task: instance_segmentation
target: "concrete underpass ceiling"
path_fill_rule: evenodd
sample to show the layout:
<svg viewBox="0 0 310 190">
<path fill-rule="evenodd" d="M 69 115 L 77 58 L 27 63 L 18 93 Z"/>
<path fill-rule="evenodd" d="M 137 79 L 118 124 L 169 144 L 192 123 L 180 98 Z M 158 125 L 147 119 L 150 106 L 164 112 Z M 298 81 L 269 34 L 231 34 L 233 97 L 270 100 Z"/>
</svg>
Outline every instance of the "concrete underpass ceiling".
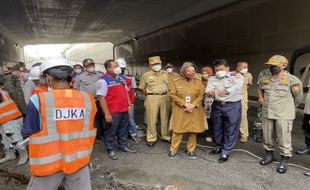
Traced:
<svg viewBox="0 0 310 190">
<path fill-rule="evenodd" d="M 221 8 L 233 3 L 237 2 L 237 0 L 4 0 L 0 2 L 0 31 L 18 43 L 25 45 L 31 44 L 60 43 L 104 42 L 110 42 L 117 44 L 158 30 L 201 14 Z"/>
</svg>

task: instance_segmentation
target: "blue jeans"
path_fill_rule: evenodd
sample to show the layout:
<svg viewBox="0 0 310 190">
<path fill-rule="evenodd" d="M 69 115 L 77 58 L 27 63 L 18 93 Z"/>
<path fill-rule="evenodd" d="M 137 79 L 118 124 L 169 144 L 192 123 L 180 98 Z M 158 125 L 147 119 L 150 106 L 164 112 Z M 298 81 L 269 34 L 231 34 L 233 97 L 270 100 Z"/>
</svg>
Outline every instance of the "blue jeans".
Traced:
<svg viewBox="0 0 310 190">
<path fill-rule="evenodd" d="M 119 113 L 116 113 L 112 114 L 112 123 L 106 124 L 108 123 L 105 124 L 104 129 L 104 139 L 106 147 L 108 152 L 111 151 L 112 151 L 116 148 L 115 147 L 114 141 L 117 136 L 118 144 L 118 145 L 122 150 L 122 148 L 126 148 L 128 145 L 128 130 L 129 120 L 129 116 L 128 112 L 123 112 Z"/>
<path fill-rule="evenodd" d="M 135 108 L 133 104 L 132 106 L 132 110 L 133 111 L 129 112 L 129 125 L 128 132 L 129 132 L 131 136 L 136 136 L 137 134 L 137 132 L 135 120 Z"/>
</svg>

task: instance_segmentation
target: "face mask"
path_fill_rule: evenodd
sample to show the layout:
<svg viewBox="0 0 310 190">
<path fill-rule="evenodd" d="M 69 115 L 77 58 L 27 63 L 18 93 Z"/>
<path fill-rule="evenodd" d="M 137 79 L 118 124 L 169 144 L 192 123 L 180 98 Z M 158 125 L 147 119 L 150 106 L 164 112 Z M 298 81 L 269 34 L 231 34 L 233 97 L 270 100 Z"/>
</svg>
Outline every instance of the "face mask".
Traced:
<svg viewBox="0 0 310 190">
<path fill-rule="evenodd" d="M 209 74 L 202 74 L 202 79 L 207 80 L 209 78 Z"/>
<path fill-rule="evenodd" d="M 240 73 L 245 74 L 248 72 L 248 68 L 244 68 L 240 70 Z"/>
<path fill-rule="evenodd" d="M 172 68 L 168 68 L 165 70 L 169 73 L 172 73 L 173 69 Z"/>
<path fill-rule="evenodd" d="M 161 70 L 161 65 L 154 65 L 153 67 L 152 65 L 152 70 L 157 71 L 157 72 Z"/>
<path fill-rule="evenodd" d="M 125 69 L 123 73 L 123 74 L 128 75 L 129 73 L 127 69 Z"/>
<path fill-rule="evenodd" d="M 122 71 L 120 67 L 118 67 L 114 69 L 113 73 L 116 75 L 118 75 L 122 73 Z"/>
<path fill-rule="evenodd" d="M 216 75 L 218 78 L 222 78 L 226 76 L 227 74 L 227 72 L 225 71 L 218 71 L 217 73 L 216 71 Z"/>
<path fill-rule="evenodd" d="M 273 65 L 269 67 L 269 69 L 272 75 L 273 74 L 279 74 L 277 73 L 281 72 L 281 67 Z"/>
<path fill-rule="evenodd" d="M 89 67 L 91 68 L 87 68 L 86 70 L 91 73 L 95 72 L 95 67 Z"/>
<path fill-rule="evenodd" d="M 82 73 L 82 69 L 77 69 L 76 68 L 75 73 L 79 74 Z"/>
</svg>

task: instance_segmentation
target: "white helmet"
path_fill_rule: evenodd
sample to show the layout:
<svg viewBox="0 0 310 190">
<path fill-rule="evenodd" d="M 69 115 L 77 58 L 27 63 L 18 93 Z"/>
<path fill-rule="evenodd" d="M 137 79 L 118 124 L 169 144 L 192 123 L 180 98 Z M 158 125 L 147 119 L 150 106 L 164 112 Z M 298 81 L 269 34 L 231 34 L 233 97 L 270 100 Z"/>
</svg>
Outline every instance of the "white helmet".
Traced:
<svg viewBox="0 0 310 190">
<path fill-rule="evenodd" d="M 30 71 L 30 75 L 28 79 L 31 80 L 39 80 L 40 78 L 40 66 L 34 66 L 36 67 L 32 67 Z"/>
<path fill-rule="evenodd" d="M 124 58 L 119 58 L 115 61 L 117 61 L 121 69 L 122 68 L 126 68 L 126 62 Z"/>
<path fill-rule="evenodd" d="M 42 62 L 42 64 L 40 66 L 40 73 L 42 73 L 47 70 L 54 67 L 63 66 L 67 66 L 71 67 L 68 61 L 64 58 L 51 58 L 53 59 L 48 59 Z"/>
</svg>

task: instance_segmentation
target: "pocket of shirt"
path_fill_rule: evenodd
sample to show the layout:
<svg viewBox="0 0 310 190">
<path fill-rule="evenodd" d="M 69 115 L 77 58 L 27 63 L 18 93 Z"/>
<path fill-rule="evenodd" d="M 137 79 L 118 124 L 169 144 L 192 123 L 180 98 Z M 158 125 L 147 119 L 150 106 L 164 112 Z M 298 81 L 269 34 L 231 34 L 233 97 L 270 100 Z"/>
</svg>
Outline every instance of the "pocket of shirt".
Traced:
<svg viewBox="0 0 310 190">
<path fill-rule="evenodd" d="M 288 95 L 289 87 L 288 86 L 278 85 L 276 88 L 277 95 L 283 97 Z"/>
</svg>

